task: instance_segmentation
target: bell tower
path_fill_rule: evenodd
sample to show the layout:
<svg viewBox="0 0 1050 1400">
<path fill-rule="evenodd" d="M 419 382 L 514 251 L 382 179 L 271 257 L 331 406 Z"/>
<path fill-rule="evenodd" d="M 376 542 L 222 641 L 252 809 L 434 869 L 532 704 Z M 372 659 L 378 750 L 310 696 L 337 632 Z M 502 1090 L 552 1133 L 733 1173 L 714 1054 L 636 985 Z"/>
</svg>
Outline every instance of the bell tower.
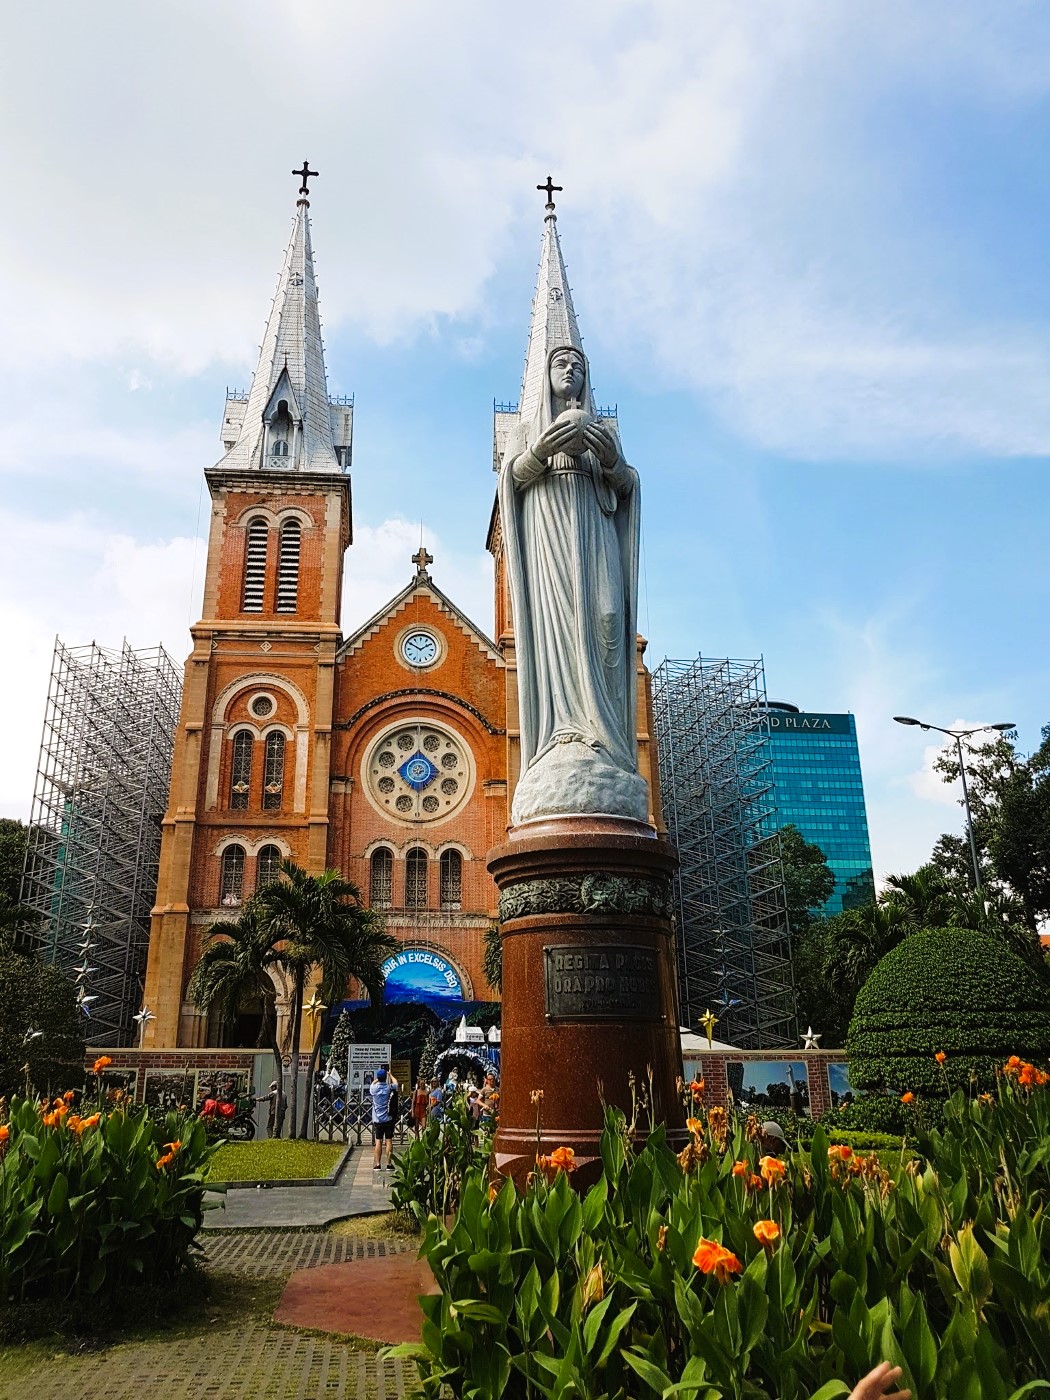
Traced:
<svg viewBox="0 0 1050 1400">
<path fill-rule="evenodd" d="M 251 387 L 246 394 L 227 392 L 222 429 L 223 457 L 205 472 L 211 511 L 202 618 L 191 630 L 194 648 L 188 660 L 163 836 L 144 999 L 157 1018 L 146 1026 L 145 1046 L 159 1048 L 205 1044 L 206 1027 L 184 992 L 205 929 L 220 918 L 234 918 L 257 885 L 275 877 L 280 860 L 288 856 L 313 873 L 325 869 L 328 839 L 332 725 L 344 553 L 351 541 L 350 467 L 353 399 L 328 397 L 309 219 L 308 162 L 304 162 L 294 220 Z"/>
</svg>

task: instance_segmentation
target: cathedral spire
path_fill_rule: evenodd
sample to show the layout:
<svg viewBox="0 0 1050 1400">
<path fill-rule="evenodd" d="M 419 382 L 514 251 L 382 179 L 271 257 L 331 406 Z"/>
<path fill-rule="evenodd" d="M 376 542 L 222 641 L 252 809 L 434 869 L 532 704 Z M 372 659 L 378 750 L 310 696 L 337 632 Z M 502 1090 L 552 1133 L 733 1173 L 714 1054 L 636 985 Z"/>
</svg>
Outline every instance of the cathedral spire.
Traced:
<svg viewBox="0 0 1050 1400">
<path fill-rule="evenodd" d="M 553 195 L 560 187 L 554 186 L 549 176 L 546 184 L 536 187 L 547 194 L 540 262 L 519 405 L 519 417 L 522 422 L 531 421 L 540 397 L 549 351 L 559 345 L 571 345 L 582 350 L 582 343 L 560 246 Z"/>
<path fill-rule="evenodd" d="M 340 471 L 332 430 L 311 241 L 308 199 L 300 192 L 291 233 L 237 440 L 218 465 L 224 468 L 300 471 Z M 315 175 L 304 160 L 304 172 Z"/>
</svg>

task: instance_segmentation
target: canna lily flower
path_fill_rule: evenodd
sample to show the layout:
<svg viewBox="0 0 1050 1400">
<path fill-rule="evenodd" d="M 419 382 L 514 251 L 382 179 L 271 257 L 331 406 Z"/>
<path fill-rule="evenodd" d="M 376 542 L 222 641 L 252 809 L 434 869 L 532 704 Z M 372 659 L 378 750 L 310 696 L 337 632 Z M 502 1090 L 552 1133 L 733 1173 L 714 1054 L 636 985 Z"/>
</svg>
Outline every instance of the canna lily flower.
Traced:
<svg viewBox="0 0 1050 1400">
<path fill-rule="evenodd" d="M 946 1053 L 942 1051 L 938 1051 L 934 1057 L 935 1061 L 940 1065 L 944 1064 L 947 1058 Z"/>
<path fill-rule="evenodd" d="M 666 1247 L 669 1227 L 665 1225 L 661 1225 L 658 1230 L 656 1245 L 658 1252 L 662 1253 L 666 1251 Z"/>
<path fill-rule="evenodd" d="M 93 1064 L 91 1072 L 97 1076 L 113 1063 L 112 1058 L 108 1056 L 102 1055 L 97 1058 Z"/>
<path fill-rule="evenodd" d="M 757 1191 L 762 1189 L 763 1185 L 763 1180 L 760 1175 L 752 1173 L 748 1179 L 748 1187 L 753 1190 Z"/>
<path fill-rule="evenodd" d="M 176 1139 L 175 1141 L 165 1144 L 165 1148 L 173 1155 L 177 1153 L 181 1149 L 182 1145 L 181 1140 Z"/>
<path fill-rule="evenodd" d="M 702 1134 L 703 1128 L 703 1121 L 694 1117 L 690 1117 L 686 1121 L 687 1130 L 695 1136 Z"/>
<path fill-rule="evenodd" d="M 730 1274 L 742 1272 L 742 1264 L 738 1257 L 715 1241 L 701 1238 L 694 1253 L 693 1263 L 701 1272 L 708 1275 L 714 1273 L 719 1283 L 725 1284 Z"/>
<path fill-rule="evenodd" d="M 693 1101 L 699 1101 L 704 1097 L 706 1085 L 705 1079 L 701 1078 L 692 1080 L 689 1087 Z"/>
<path fill-rule="evenodd" d="M 785 1178 L 787 1171 L 786 1165 L 776 1157 L 768 1155 L 761 1158 L 759 1163 L 760 1173 L 762 1177 L 771 1187 Z"/>
<path fill-rule="evenodd" d="M 583 1285 L 582 1305 L 584 1310 L 604 1299 L 604 1278 L 602 1264 L 600 1260 L 591 1269 L 585 1277 Z"/>
<path fill-rule="evenodd" d="M 737 1160 L 732 1167 L 732 1175 L 738 1177 L 742 1177 L 748 1174 L 749 1168 L 748 1162 L 744 1160 Z"/>
<path fill-rule="evenodd" d="M 533 1106 L 537 1106 L 543 1102 L 544 1093 L 542 1089 L 534 1089 L 530 1094 L 530 1101 Z"/>
<path fill-rule="evenodd" d="M 549 1161 L 552 1168 L 564 1170 L 568 1175 L 576 1170 L 575 1155 L 573 1148 L 563 1146 L 557 1148 L 551 1153 Z"/>
<path fill-rule="evenodd" d="M 907 1091 L 900 1097 L 900 1101 L 902 1104 L 909 1105 L 915 1101 L 915 1094 L 911 1091 Z"/>
<path fill-rule="evenodd" d="M 69 1090 L 64 1093 L 62 1097 L 63 1101 L 66 1105 L 70 1105 L 73 1103 L 75 1096 L 75 1091 Z"/>
<path fill-rule="evenodd" d="M 757 1221 L 753 1227 L 753 1233 L 755 1237 L 763 1247 L 770 1248 L 780 1238 L 781 1232 L 780 1227 L 774 1220 L 767 1219 Z"/>
<path fill-rule="evenodd" d="M 1020 1069 L 1022 1062 L 1019 1056 L 1013 1054 L 1008 1060 L 1006 1064 L 1006 1070 L 1016 1070 Z"/>
<path fill-rule="evenodd" d="M 163 1171 L 174 1161 L 174 1154 L 165 1154 L 158 1158 L 156 1163 L 157 1169 Z"/>
<path fill-rule="evenodd" d="M 853 1156 L 853 1149 L 848 1145 L 843 1144 L 830 1146 L 828 1150 L 828 1158 L 834 1160 L 847 1161 Z"/>
<path fill-rule="evenodd" d="M 0 1147 L 7 1143 L 10 1137 L 10 1127 L 6 1125 L 0 1125 Z"/>
</svg>

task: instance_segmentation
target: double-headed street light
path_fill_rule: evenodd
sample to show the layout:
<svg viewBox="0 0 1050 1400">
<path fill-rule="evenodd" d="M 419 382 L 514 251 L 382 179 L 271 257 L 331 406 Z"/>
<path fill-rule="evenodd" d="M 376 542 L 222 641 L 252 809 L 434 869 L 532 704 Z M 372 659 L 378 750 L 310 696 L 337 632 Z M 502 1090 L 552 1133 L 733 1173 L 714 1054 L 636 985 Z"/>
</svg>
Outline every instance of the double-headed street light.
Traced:
<svg viewBox="0 0 1050 1400">
<path fill-rule="evenodd" d="M 963 740 L 971 737 L 976 734 L 990 731 L 1005 732 L 1017 728 L 1013 722 L 1004 722 L 980 726 L 960 731 L 950 730 L 909 717 L 895 716 L 894 721 L 903 725 L 919 727 L 926 731 L 934 730 L 953 738 L 956 744 L 964 797 L 964 803 L 975 882 L 975 887 L 978 893 L 983 891 L 970 806 L 963 751 Z"/>
</svg>

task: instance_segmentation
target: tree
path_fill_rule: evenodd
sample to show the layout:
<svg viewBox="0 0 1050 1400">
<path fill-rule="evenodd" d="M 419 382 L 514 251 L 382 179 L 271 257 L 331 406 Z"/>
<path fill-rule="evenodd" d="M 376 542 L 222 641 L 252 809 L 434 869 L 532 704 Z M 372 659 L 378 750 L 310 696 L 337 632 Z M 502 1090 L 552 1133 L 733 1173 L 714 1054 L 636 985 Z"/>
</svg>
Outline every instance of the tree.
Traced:
<svg viewBox="0 0 1050 1400">
<path fill-rule="evenodd" d="M 247 997 L 262 1004 L 262 1022 L 259 1034 L 259 1044 L 267 1043 L 273 1055 L 277 1097 L 274 1120 L 276 1137 L 281 1135 L 285 1113 L 281 1051 L 277 1035 L 276 987 L 270 972 L 279 959 L 272 936 L 263 924 L 258 905 L 250 900 L 237 921 L 219 921 L 208 930 L 205 945 L 191 975 L 188 996 L 203 1013 L 215 1012 L 225 1024 L 229 1024 Z"/>
<path fill-rule="evenodd" d="M 500 925 L 494 921 L 485 932 L 482 966 L 483 974 L 490 987 L 498 994 L 502 994 L 502 937 Z"/>
<path fill-rule="evenodd" d="M 313 876 L 289 860 L 282 861 L 281 879 L 262 888 L 257 895 L 263 926 L 279 950 L 279 960 L 292 977 L 291 1036 L 292 1071 L 290 1099 L 293 1137 L 295 1133 L 298 1102 L 298 1072 L 305 984 L 312 969 L 320 968 L 320 998 L 328 1003 L 343 995 L 351 977 L 361 982 L 374 1004 L 383 1001 L 382 961 L 400 945 L 383 931 L 381 916 L 363 905 L 359 889 L 332 868 Z M 321 1035 L 317 1035 L 312 1051 L 308 1084 L 312 1080 L 320 1050 Z M 299 1135 L 305 1136 L 308 1125 L 310 1102 L 307 1096 Z"/>
<path fill-rule="evenodd" d="M 31 932 L 41 921 L 39 914 L 20 903 L 21 884 L 28 846 L 29 828 L 19 820 L 4 818 L 0 820 L 0 935 L 9 938 L 14 946 L 24 951 Z"/>
<path fill-rule="evenodd" d="M 83 1083 L 84 1041 L 82 1019 L 76 1004 L 76 987 L 58 970 L 12 951 L 9 939 L 0 949 L 0 1095 L 10 1098 L 13 1093 L 25 1093 L 27 1080 L 41 1094 L 76 1087 Z"/>
<path fill-rule="evenodd" d="M 800 933 L 807 927 L 815 913 L 823 907 L 834 891 L 835 877 L 820 846 L 805 839 L 796 825 L 789 823 L 780 829 L 781 858 L 784 880 L 789 926 L 793 935 Z"/>
<path fill-rule="evenodd" d="M 1040 922 L 1050 918 L 1050 725 L 1043 727 L 1041 745 L 1028 759 L 1019 754 L 1013 741 L 1003 736 L 966 750 L 965 759 L 975 843 L 987 883 L 1002 893 L 1013 893 L 1021 902 L 1024 921 L 1033 939 L 1037 939 Z M 955 748 L 942 752 L 935 765 L 947 782 L 956 782 L 961 773 Z"/>
<path fill-rule="evenodd" d="M 858 992 L 880 959 L 913 930 L 901 917 L 899 907 L 885 902 L 812 920 L 793 945 L 793 962 L 797 1007 L 800 1018 L 821 1031 L 827 1047 L 843 1044 Z"/>
<path fill-rule="evenodd" d="M 972 1080 L 981 1088 L 994 1089 L 996 1072 L 1010 1055 L 1042 1060 L 1050 1053 L 1050 1017 L 1045 980 L 995 937 L 976 930 L 925 929 L 907 938 L 880 961 L 860 991 L 846 1041 L 851 1086 L 894 1093 L 919 1092 L 945 1097 L 950 1087 L 966 1086 Z M 945 1052 L 950 1073 L 946 1074 L 934 1060 L 937 1052 Z"/>
</svg>

